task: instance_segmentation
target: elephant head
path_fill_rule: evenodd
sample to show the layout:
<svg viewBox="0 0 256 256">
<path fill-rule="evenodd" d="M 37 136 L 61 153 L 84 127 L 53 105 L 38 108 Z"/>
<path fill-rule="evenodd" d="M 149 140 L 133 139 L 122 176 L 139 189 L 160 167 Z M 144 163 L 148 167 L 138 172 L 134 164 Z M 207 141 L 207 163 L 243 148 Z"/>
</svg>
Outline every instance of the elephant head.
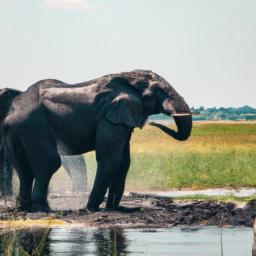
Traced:
<svg viewBox="0 0 256 256">
<path fill-rule="evenodd" d="M 190 135 L 192 127 L 192 116 L 188 105 L 175 89 L 164 79 L 155 73 L 151 71 L 136 70 L 131 72 L 121 73 L 117 75 L 112 75 L 111 79 L 107 82 L 102 94 L 112 95 L 111 99 L 104 97 L 104 112 L 108 120 L 114 123 L 127 125 L 131 127 L 142 127 L 149 115 L 162 113 L 174 118 L 177 128 L 177 132 L 161 124 L 151 122 L 150 124 L 159 128 L 172 137 L 178 140 L 186 140 Z"/>
</svg>

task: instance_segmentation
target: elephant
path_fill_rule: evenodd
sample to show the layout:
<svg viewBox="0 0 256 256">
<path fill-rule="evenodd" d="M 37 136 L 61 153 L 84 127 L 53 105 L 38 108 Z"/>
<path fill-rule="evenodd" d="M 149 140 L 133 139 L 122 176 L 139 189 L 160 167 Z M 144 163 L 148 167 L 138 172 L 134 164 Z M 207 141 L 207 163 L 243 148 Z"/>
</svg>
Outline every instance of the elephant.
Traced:
<svg viewBox="0 0 256 256">
<path fill-rule="evenodd" d="M 61 81 L 52 79 L 42 80 L 32 85 L 24 92 L 12 101 L 10 109 L 2 125 L 2 143 L 8 159 L 17 171 L 20 181 L 20 187 L 19 202 L 21 210 L 48 211 L 47 192 L 50 179 L 61 163 L 60 154 L 80 154 L 95 150 L 97 165 L 97 169 L 93 187 L 86 206 L 87 211 L 98 211 L 108 189 L 108 194 L 105 210 L 130 211 L 125 207 L 120 205 L 125 186 L 125 181 L 130 164 L 130 141 L 133 130 L 137 127 L 142 128 L 150 115 L 162 113 L 173 117 L 177 127 L 177 132 L 167 127 L 162 130 L 170 136 L 177 140 L 184 141 L 190 137 L 192 126 L 192 116 L 188 105 L 180 94 L 163 78 L 152 71 L 142 70 L 132 71 L 106 75 L 89 81 L 75 84 L 67 84 Z"/>
<path fill-rule="evenodd" d="M 61 161 L 64 168 L 71 179 L 72 183 L 72 192 L 88 192 L 87 170 L 85 161 L 83 155 L 65 156 L 61 156 Z M 7 196 L 13 196 L 12 176 L 13 178 L 13 169 L 10 164 L 5 158 L 4 154 L 3 149 L 0 148 L 0 194 Z M 1 112 L 0 122 L 0 126 L 7 113 L 9 109 L 9 106 L 11 102 L 16 96 L 21 94 L 22 92 L 17 90 L 8 88 L 3 88 L 5 89 L 0 89 L 0 98 L 2 105 L 0 110 Z"/>
</svg>

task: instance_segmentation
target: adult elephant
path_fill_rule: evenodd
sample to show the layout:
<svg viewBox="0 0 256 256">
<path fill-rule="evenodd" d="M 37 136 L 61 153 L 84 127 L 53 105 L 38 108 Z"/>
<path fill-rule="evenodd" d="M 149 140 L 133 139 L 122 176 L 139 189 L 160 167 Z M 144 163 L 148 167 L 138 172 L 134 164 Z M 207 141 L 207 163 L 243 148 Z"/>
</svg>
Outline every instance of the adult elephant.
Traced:
<svg viewBox="0 0 256 256">
<path fill-rule="evenodd" d="M 192 118 L 188 105 L 169 83 L 157 74 L 150 71 L 137 70 L 130 72 L 108 75 L 86 82 L 72 85 L 68 85 L 58 80 L 42 80 L 33 85 L 13 100 L 10 111 L 4 121 L 3 138 L 3 144 L 8 158 L 17 171 L 20 179 L 20 205 L 22 210 L 48 210 L 47 197 L 47 190 L 49 182 L 53 174 L 59 167 L 61 163 L 59 152 L 67 154 L 79 154 L 96 150 L 97 171 L 92 191 L 87 204 L 88 210 L 98 210 L 106 192 L 109 188 L 106 206 L 109 209 L 122 210 L 126 209 L 119 206 L 124 190 L 126 176 L 130 163 L 130 150 L 129 143 L 133 129 L 137 127 L 142 128 L 148 116 L 154 114 L 162 113 L 173 116 L 177 126 L 177 132 L 166 127 L 162 130 L 177 140 L 186 140 L 190 135 L 192 124 Z M 35 185 L 31 194 L 33 180 Z"/>
<path fill-rule="evenodd" d="M 62 164 L 67 173 L 71 179 L 72 183 L 72 192 L 88 192 L 87 171 L 86 164 L 83 155 L 79 155 L 69 156 L 65 155 L 61 156 Z M 13 195 L 13 186 L 12 181 L 13 173 L 13 169 L 9 162 L 5 157 L 4 151 L 0 144 L 0 192 L 2 195 L 11 196 Z M 18 90 L 7 88 L 3 88 L 5 89 L 0 89 L 0 135 L 1 133 L 1 124 L 5 118 L 9 111 L 11 104 L 15 97 L 21 94 L 22 92 Z"/>
</svg>

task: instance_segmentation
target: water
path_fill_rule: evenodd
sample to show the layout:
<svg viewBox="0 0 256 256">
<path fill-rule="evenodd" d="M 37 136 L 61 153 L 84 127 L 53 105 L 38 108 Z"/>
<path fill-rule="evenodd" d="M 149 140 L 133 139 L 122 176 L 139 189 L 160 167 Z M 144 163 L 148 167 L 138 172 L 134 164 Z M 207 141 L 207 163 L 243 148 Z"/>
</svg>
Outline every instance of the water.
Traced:
<svg viewBox="0 0 256 256">
<path fill-rule="evenodd" d="M 33 230 L 27 231 L 21 230 L 14 233 L 6 233 L 0 236 L 0 247 L 2 250 L 0 253 L 2 256 L 7 247 L 6 242 L 14 241 L 12 246 L 16 249 L 16 255 L 25 255 L 20 252 L 26 250 L 30 256 L 35 252 L 35 248 L 43 244 L 43 251 L 42 255 L 64 255 L 68 256 L 87 255 L 110 255 L 114 256 L 121 255 L 153 255 L 206 256 L 212 256 L 221 255 L 221 248 L 223 245 L 223 255 L 234 256 L 241 256 L 252 255 L 252 250 L 253 232 L 251 228 L 223 228 L 221 237 L 221 231 L 219 227 L 187 228 L 183 227 L 179 228 L 157 229 L 101 229 L 80 227 L 68 228 L 65 227 L 61 228 L 52 228 L 47 231 L 42 229 Z"/>
</svg>

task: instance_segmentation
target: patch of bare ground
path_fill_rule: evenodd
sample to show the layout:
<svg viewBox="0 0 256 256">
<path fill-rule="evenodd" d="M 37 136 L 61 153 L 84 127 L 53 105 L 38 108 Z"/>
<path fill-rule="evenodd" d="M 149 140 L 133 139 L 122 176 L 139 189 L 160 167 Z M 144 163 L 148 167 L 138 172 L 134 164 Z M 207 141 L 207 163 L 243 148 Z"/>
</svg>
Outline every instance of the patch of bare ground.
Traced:
<svg viewBox="0 0 256 256">
<path fill-rule="evenodd" d="M 8 222 L 11 227 L 19 227 L 24 228 L 29 222 L 29 227 L 38 225 L 42 226 L 45 222 L 45 225 L 81 225 L 91 227 L 124 227 L 128 228 L 145 227 L 167 227 L 179 225 L 219 225 L 244 226 L 253 226 L 253 221 L 256 214 L 256 201 L 251 201 L 246 204 L 241 204 L 230 202 L 206 201 L 199 200 L 179 201 L 174 201 L 166 197 L 147 195 L 132 194 L 123 198 L 122 205 L 129 206 L 141 206 L 141 211 L 131 213 L 111 212 L 91 212 L 75 210 L 71 210 L 53 211 L 49 213 L 39 213 L 19 212 L 15 210 L 15 201 L 9 199 L 6 204 L 0 200 L 0 227 L 8 227 Z"/>
</svg>

